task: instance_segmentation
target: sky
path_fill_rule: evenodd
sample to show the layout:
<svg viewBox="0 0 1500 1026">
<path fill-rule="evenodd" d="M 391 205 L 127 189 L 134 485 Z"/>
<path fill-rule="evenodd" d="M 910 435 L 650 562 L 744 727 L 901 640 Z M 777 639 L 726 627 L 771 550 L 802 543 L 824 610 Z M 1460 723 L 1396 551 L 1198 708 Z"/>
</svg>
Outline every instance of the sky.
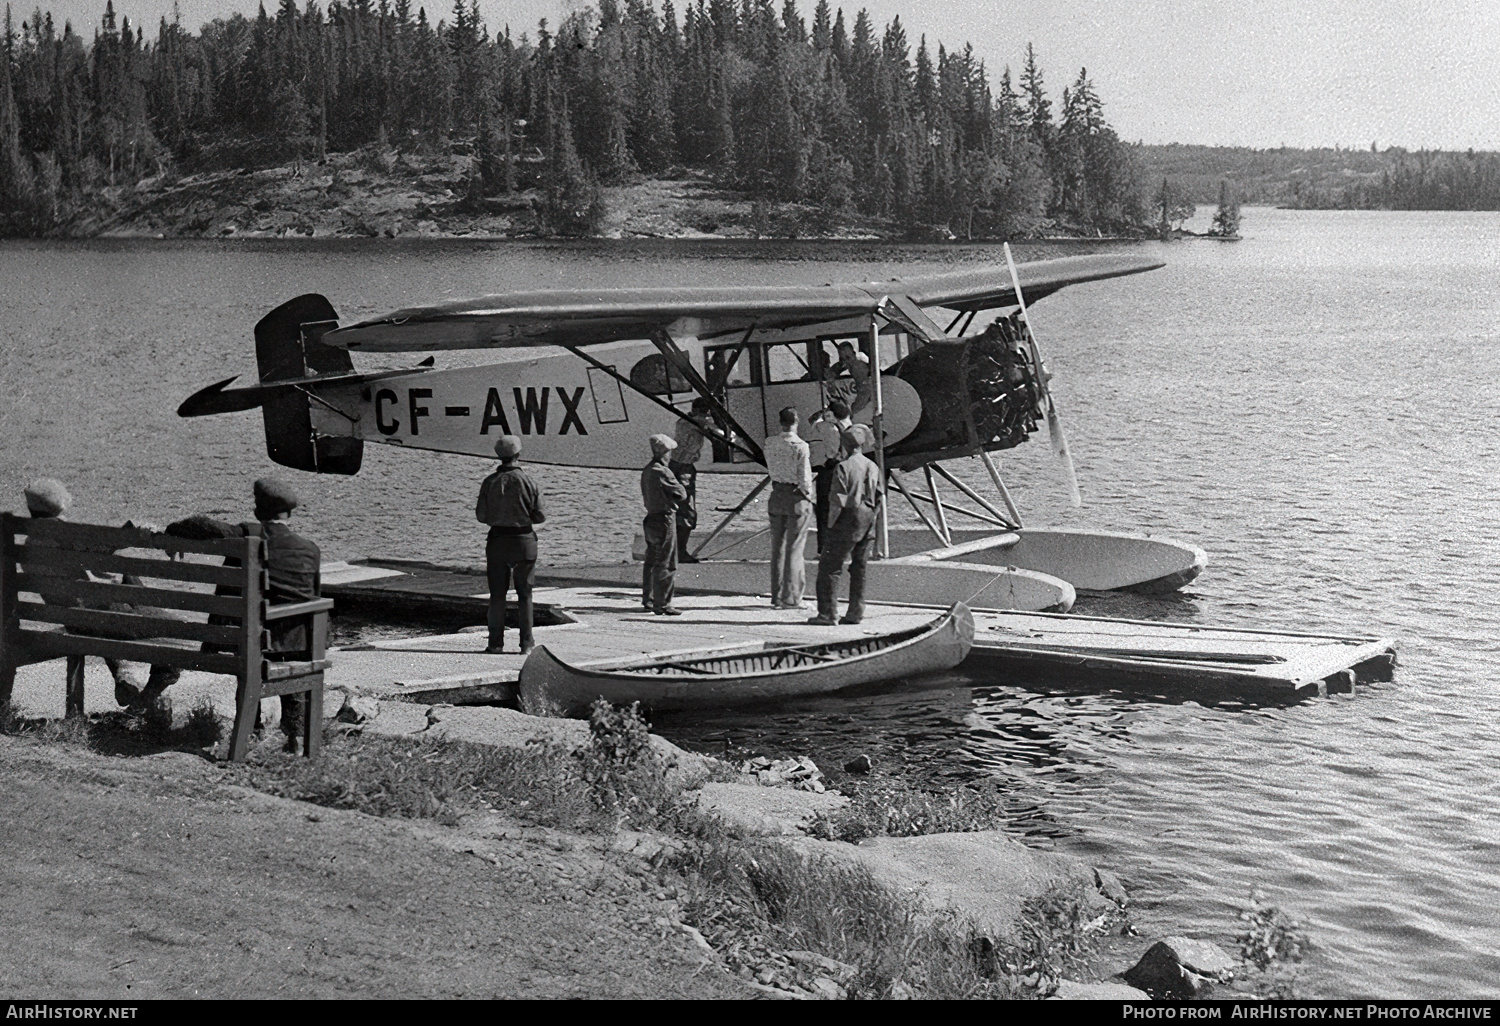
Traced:
<svg viewBox="0 0 1500 1026">
<path fill-rule="evenodd" d="M 1492 0 L 990 0 L 867 0 L 845 10 L 850 25 L 857 6 L 865 6 L 880 26 L 899 13 L 913 46 L 921 35 L 956 48 L 969 41 L 996 78 L 1006 64 L 1018 73 L 1028 41 L 1035 46 L 1049 91 L 1056 99 L 1085 66 L 1105 104 L 1106 117 L 1126 141 L 1267 147 L 1403 147 L 1500 149 L 1500 4 Z M 508 23 L 516 36 L 545 16 L 553 24 L 579 4 L 561 0 L 480 0 L 481 11 L 493 32 Z M 190 27 L 237 10 L 253 13 L 259 0 L 178 0 L 184 23 Z M 80 31 L 97 23 L 105 0 L 56 0 L 44 5 L 58 22 L 69 18 Z M 173 0 L 116 0 L 116 10 L 153 33 L 160 17 L 172 14 Z M 435 0 L 429 17 L 450 16 L 452 0 Z M 18 20 L 37 0 L 11 0 Z M 815 0 L 798 0 L 808 21 Z"/>
</svg>

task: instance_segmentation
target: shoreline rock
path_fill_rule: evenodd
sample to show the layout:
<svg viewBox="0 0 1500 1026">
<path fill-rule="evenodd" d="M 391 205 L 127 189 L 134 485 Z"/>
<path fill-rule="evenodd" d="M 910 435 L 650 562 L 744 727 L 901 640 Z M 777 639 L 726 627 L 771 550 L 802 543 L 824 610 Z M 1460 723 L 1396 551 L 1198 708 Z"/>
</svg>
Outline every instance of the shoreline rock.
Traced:
<svg viewBox="0 0 1500 1026">
<path fill-rule="evenodd" d="M 1203 999 L 1211 995 L 1215 985 L 1232 981 L 1235 968 L 1233 960 L 1212 942 L 1180 936 L 1172 936 L 1153 944 L 1133 967 L 1119 975 L 1127 984 L 1145 991 L 1155 998 L 1179 1000 Z"/>
<path fill-rule="evenodd" d="M 58 238 L 253 238 L 276 239 L 377 238 L 443 238 L 561 240 L 542 220 L 541 191 L 533 186 L 502 195 L 471 196 L 472 152 L 420 155 L 370 147 L 328 154 L 322 160 L 296 159 L 268 167 L 228 167 L 151 176 L 131 185 L 100 189 L 51 234 Z M 878 218 L 795 203 L 758 205 L 748 196 L 719 186 L 706 172 L 678 171 L 674 177 L 650 178 L 603 188 L 606 215 L 590 239 L 750 239 L 921 242 L 959 241 L 945 225 L 902 226 Z M 1084 227 L 1053 224 L 1050 238 L 1098 241 Z"/>
</svg>

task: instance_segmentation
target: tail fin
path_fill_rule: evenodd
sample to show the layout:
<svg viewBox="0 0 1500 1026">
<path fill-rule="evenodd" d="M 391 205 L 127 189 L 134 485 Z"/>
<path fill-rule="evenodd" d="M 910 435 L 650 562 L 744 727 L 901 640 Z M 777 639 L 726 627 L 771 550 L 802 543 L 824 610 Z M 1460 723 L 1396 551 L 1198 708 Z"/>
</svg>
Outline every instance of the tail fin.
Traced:
<svg viewBox="0 0 1500 1026">
<path fill-rule="evenodd" d="M 353 364 L 348 352 L 320 343 L 322 335 L 337 326 L 337 312 L 323 295 L 307 294 L 288 301 L 266 315 L 254 328 L 259 376 L 262 383 L 327 373 L 352 372 Z M 268 456 L 282 466 L 319 473 L 350 475 L 357 474 L 362 462 L 363 441 L 357 438 L 314 435 L 311 420 L 310 399 L 299 391 L 266 399 L 262 407 Z"/>
</svg>

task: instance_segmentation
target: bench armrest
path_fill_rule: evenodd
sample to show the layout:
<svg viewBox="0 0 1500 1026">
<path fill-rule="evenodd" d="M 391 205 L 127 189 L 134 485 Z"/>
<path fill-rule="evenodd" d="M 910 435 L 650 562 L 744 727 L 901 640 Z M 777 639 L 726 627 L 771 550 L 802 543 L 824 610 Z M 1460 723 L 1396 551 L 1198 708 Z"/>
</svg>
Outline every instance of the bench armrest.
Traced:
<svg viewBox="0 0 1500 1026">
<path fill-rule="evenodd" d="M 268 606 L 263 616 L 263 621 L 272 621 L 291 617 L 304 616 L 311 614 L 331 611 L 335 605 L 331 598 L 321 598 L 304 602 L 272 605 Z"/>
</svg>

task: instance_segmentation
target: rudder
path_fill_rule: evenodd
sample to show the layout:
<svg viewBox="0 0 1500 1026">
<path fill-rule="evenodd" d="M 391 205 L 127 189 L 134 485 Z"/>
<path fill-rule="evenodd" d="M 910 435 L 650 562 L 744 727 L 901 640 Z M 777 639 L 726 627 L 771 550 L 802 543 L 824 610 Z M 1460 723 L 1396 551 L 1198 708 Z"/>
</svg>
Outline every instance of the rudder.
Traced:
<svg viewBox="0 0 1500 1026">
<path fill-rule="evenodd" d="M 322 335 L 337 326 L 337 313 L 329 301 L 320 294 L 306 294 L 288 301 L 267 314 L 254 328 L 260 382 L 265 383 L 322 374 L 353 372 L 353 364 L 348 352 L 320 343 Z M 268 456 L 279 465 L 317 473 L 351 475 L 358 473 L 362 463 L 363 441 L 357 438 L 314 435 L 309 397 L 299 392 L 269 398 L 261 405 Z"/>
</svg>

